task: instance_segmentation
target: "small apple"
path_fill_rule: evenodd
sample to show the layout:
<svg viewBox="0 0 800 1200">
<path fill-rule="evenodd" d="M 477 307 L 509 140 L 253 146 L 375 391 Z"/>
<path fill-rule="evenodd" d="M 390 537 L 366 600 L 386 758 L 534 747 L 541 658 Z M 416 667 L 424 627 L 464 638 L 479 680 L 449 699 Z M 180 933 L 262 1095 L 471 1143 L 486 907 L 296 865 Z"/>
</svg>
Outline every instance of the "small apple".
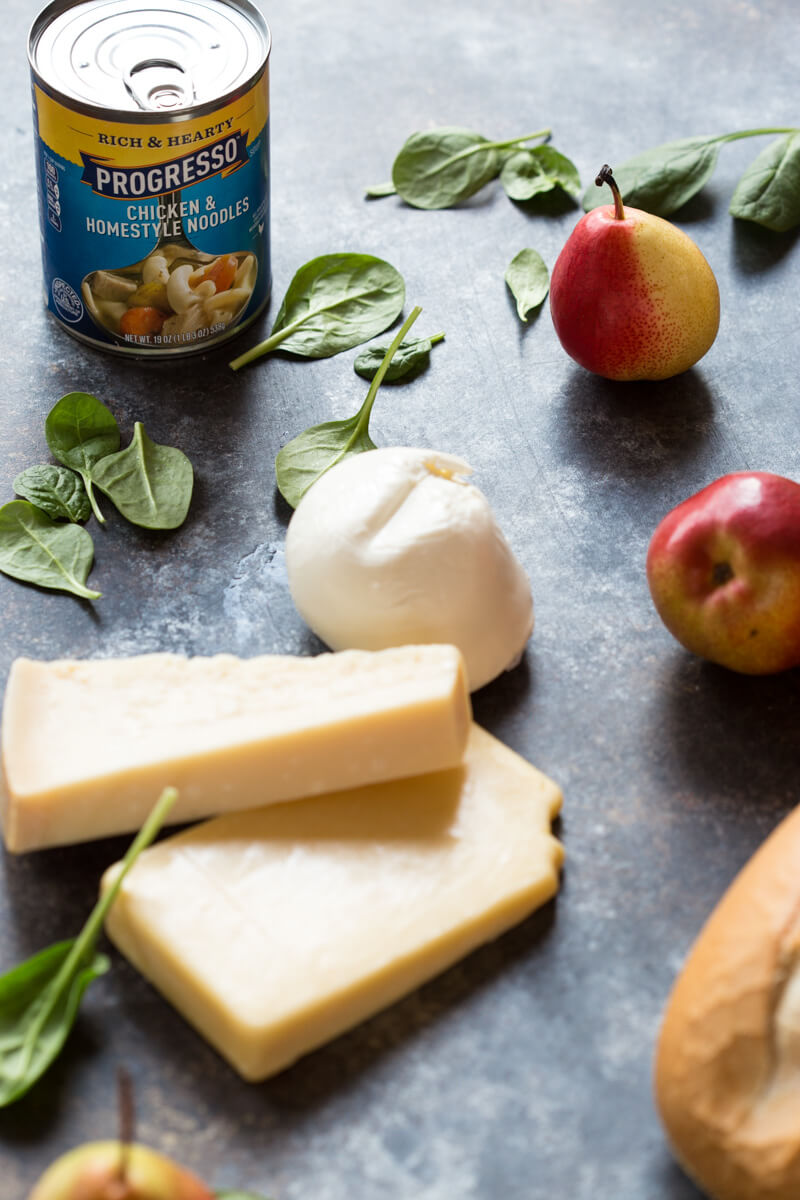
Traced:
<svg viewBox="0 0 800 1200">
<path fill-rule="evenodd" d="M 674 508 L 658 525 L 649 545 L 646 569 L 651 595 L 662 621 L 677 640 L 693 653 L 738 672 L 756 675 L 771 674 L 800 665 L 800 484 L 779 475 L 763 472 L 744 472 L 725 475 Z"/>
<path fill-rule="evenodd" d="M 566 352 L 586 369 L 612 380 L 662 380 L 687 370 L 706 353 L 716 338 L 719 322 L 719 291 L 714 274 L 697 245 L 675 225 L 645 211 L 625 206 L 609 166 L 604 165 L 595 183 L 610 185 L 615 203 L 596 208 L 580 219 L 562 250 L 553 269 L 550 290 L 550 308 L 555 330 Z"/>
<path fill-rule="evenodd" d="M 138 1144 L 128 1145 L 118 1140 L 83 1144 L 56 1160 L 34 1186 L 28 1200 L 214 1200 L 214 1195 L 197 1177 L 168 1158 L 149 1148 Z"/>
</svg>

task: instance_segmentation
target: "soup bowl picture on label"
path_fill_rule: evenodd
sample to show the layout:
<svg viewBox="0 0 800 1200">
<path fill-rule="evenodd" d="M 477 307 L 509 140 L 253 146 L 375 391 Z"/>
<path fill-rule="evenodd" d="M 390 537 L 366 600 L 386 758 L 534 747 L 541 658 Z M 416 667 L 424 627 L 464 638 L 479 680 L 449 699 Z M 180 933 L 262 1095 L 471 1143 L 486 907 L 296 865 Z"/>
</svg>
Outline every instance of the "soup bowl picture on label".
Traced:
<svg viewBox="0 0 800 1200">
<path fill-rule="evenodd" d="M 180 230 L 176 236 L 161 238 L 146 257 L 125 267 L 93 269 L 84 277 L 81 287 L 82 300 L 93 320 L 106 336 L 111 335 L 118 343 L 135 346 L 176 346 L 200 341 L 223 334 L 245 310 L 252 296 L 257 279 L 258 265 L 255 255 L 247 250 L 218 255 L 209 254 L 196 249 L 185 236 L 179 217 L 173 220 Z M 180 209 L 179 192 L 162 206 L 163 210 Z"/>
</svg>

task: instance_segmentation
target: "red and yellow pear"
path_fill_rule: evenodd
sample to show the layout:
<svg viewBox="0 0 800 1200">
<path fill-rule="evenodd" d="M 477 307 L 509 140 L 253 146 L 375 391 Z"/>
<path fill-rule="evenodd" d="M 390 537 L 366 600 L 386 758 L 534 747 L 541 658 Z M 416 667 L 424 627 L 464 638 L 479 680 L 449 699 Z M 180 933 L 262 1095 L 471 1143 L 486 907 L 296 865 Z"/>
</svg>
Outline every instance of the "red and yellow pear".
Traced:
<svg viewBox="0 0 800 1200">
<path fill-rule="evenodd" d="M 135 1111 L 132 1079 L 127 1070 L 121 1066 L 117 1073 L 117 1090 L 120 1136 L 117 1140 L 101 1141 L 83 1144 L 66 1153 L 52 1163 L 34 1186 L 27 1200 L 214 1200 L 214 1194 L 191 1172 L 155 1150 L 134 1142 Z"/>
<path fill-rule="evenodd" d="M 193 1174 L 170 1159 L 147 1147 L 138 1144 L 126 1145 L 117 1140 L 82 1144 L 59 1158 L 48 1168 L 35 1185 L 27 1200 L 214 1200 L 214 1194 Z"/>
<path fill-rule="evenodd" d="M 558 257 L 551 277 L 550 304 L 555 330 L 566 352 L 587 370 L 613 380 L 661 380 L 684 372 L 704 356 L 714 341 L 719 327 L 719 292 L 715 276 L 697 244 L 673 224 L 647 212 L 625 205 L 609 167 L 604 165 L 595 182 L 610 184 L 615 203 L 590 210 L 577 224 Z"/>
</svg>

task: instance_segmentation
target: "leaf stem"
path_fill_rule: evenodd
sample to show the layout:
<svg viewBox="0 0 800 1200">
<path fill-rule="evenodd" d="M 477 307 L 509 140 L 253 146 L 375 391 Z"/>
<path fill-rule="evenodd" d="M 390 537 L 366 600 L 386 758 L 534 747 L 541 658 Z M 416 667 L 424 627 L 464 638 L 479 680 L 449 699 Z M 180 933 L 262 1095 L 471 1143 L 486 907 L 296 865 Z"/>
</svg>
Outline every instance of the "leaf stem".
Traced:
<svg viewBox="0 0 800 1200">
<path fill-rule="evenodd" d="M 119 891 L 123 881 L 141 852 L 154 840 L 178 796 L 175 788 L 165 788 L 124 857 L 119 872 L 107 892 L 98 899 L 60 970 L 53 988 L 55 995 L 62 981 L 68 979 L 84 958 L 92 952 L 104 920 Z"/>
<path fill-rule="evenodd" d="M 92 480 L 88 475 L 81 474 L 94 516 L 101 525 L 105 525 L 106 521 L 98 506 L 94 492 Z"/>
<path fill-rule="evenodd" d="M 545 128 L 523 136 L 495 142 L 483 143 L 474 149 L 503 149 L 532 140 L 536 138 L 549 138 L 552 132 L 551 128 Z"/>
<path fill-rule="evenodd" d="M 102 598 L 102 593 L 87 588 L 78 581 L 69 576 L 66 577 L 70 580 L 71 587 L 76 595 L 83 599 L 90 600 L 94 600 Z"/>
<path fill-rule="evenodd" d="M 443 165 L 447 165 L 472 155 L 491 150 L 502 150 L 515 146 L 519 146 L 526 142 L 538 137 L 547 139 L 552 131 L 548 127 L 521 137 L 492 142 L 482 141 L 471 144 L 451 156 Z"/>
<path fill-rule="evenodd" d="M 358 415 L 358 419 L 352 435 L 348 440 L 348 447 L 355 442 L 362 431 L 367 429 L 371 412 L 377 392 L 389 367 L 393 357 L 405 336 L 422 311 L 421 306 L 415 306 L 389 346 L 381 364 L 372 380 L 366 397 Z"/>
<path fill-rule="evenodd" d="M 788 133 L 794 133 L 800 131 L 800 127 L 766 127 L 748 130 L 745 130 L 723 135 L 719 135 L 715 140 L 726 142 L 757 136 L 770 135 Z"/>
<path fill-rule="evenodd" d="M 235 371 L 255 360 L 269 353 L 307 320 L 307 313 L 305 315 L 266 339 L 230 362 L 229 366 Z"/>
<path fill-rule="evenodd" d="M 179 793 L 173 788 L 165 788 L 125 856 L 120 871 L 108 891 L 100 897 L 57 972 L 42 994 L 36 1016 L 25 1038 L 27 1053 L 26 1070 L 40 1035 L 61 995 L 62 989 L 68 985 L 85 960 L 92 955 L 104 919 L 116 897 L 122 882 L 141 852 L 154 839 Z"/>
</svg>

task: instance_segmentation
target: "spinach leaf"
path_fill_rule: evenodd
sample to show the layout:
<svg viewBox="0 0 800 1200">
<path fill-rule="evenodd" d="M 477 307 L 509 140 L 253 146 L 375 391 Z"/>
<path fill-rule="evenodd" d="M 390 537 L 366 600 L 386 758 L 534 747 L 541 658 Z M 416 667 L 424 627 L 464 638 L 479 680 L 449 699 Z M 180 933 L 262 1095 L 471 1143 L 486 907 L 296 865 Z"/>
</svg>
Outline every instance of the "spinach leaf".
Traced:
<svg viewBox="0 0 800 1200">
<path fill-rule="evenodd" d="M 371 255 L 352 253 L 321 255 L 299 269 L 292 280 L 279 310 L 269 338 L 229 363 L 234 370 L 278 348 L 304 357 L 319 358 L 337 354 L 372 338 L 390 326 L 402 309 L 405 297 L 405 286 L 401 274 L 386 261 Z"/>
<path fill-rule="evenodd" d="M 404 378 L 421 369 L 428 364 L 432 347 L 444 339 L 444 333 L 440 333 L 427 338 L 406 338 L 398 347 L 383 377 L 383 383 L 392 382 Z M 354 371 L 364 379 L 372 380 L 377 373 L 385 357 L 388 347 L 384 345 L 367 348 L 355 358 Z"/>
<path fill-rule="evenodd" d="M 175 448 L 157 444 L 149 438 L 140 422 L 135 422 L 132 441 L 127 448 L 100 460 L 93 469 L 93 478 L 97 487 L 109 497 L 123 517 L 135 524 L 150 529 L 172 529 L 182 524 L 188 511 L 193 489 L 193 471 L 191 463 L 183 452 Z"/>
<path fill-rule="evenodd" d="M 46 513 L 25 500 L 14 500 L 0 507 L 0 571 L 14 578 L 46 588 L 66 591 L 85 599 L 99 599 L 102 593 L 86 588 L 85 583 L 93 563 L 93 545 L 91 537 L 85 529 L 75 524 L 56 524 Z"/>
<path fill-rule="evenodd" d="M 520 251 L 512 260 L 506 270 L 504 278 L 516 301 L 518 316 L 525 322 L 530 311 L 542 304 L 549 291 L 549 274 L 547 266 L 539 253 L 530 247 Z"/>
<path fill-rule="evenodd" d="M 450 207 L 472 196 L 499 173 L 502 163 L 501 151 L 522 146 L 526 141 L 549 136 L 550 130 L 545 129 L 513 139 L 492 142 L 472 131 L 456 127 L 442 127 L 415 133 L 408 138 L 395 159 L 392 170 L 392 182 L 397 192 L 408 204 L 421 209 L 438 209 Z"/>
<path fill-rule="evenodd" d="M 638 154 L 614 169 L 614 174 L 625 204 L 665 217 L 674 212 L 700 191 L 714 171 L 721 146 L 726 139 L 725 135 L 689 137 L 669 142 Z M 607 194 L 595 184 L 589 187 L 584 195 L 583 206 L 588 211 L 607 202 Z"/>
<path fill-rule="evenodd" d="M 65 466 L 78 472 L 84 483 L 94 514 L 101 524 L 105 520 L 97 506 L 92 488 L 92 469 L 100 459 L 118 450 L 120 442 L 119 428 L 115 419 L 108 409 L 94 396 L 83 392 L 72 392 L 62 397 L 49 413 L 45 425 L 45 433 L 48 446 L 54 457 Z"/>
<path fill-rule="evenodd" d="M 726 134 L 688 137 L 666 143 L 638 154 L 615 169 L 614 174 L 625 203 L 664 217 L 674 212 L 700 191 L 713 173 L 721 146 L 736 140 L 769 134 L 792 134 L 798 132 L 795 128 L 778 127 L 744 130 Z M 607 202 L 601 186 L 595 185 L 587 189 L 583 199 L 583 207 L 588 211 Z"/>
<path fill-rule="evenodd" d="M 387 350 L 380 368 L 373 379 L 362 407 L 352 418 L 331 421 L 311 427 L 284 445 L 278 453 L 275 464 L 277 486 L 284 499 L 294 508 L 316 480 L 338 462 L 355 454 L 372 450 L 377 448 L 368 433 L 369 420 L 375 398 L 393 357 L 411 326 L 422 311 L 420 307 L 415 307 Z"/>
<path fill-rule="evenodd" d="M 800 223 L 800 131 L 796 131 L 773 142 L 762 151 L 740 179 L 732 198 L 729 211 L 734 217 L 751 221 L 777 232 L 785 232 Z"/>
<path fill-rule="evenodd" d="M 73 1026 L 82 997 L 89 983 L 109 969 L 108 958 L 96 952 L 96 944 L 105 918 L 126 875 L 143 849 L 152 842 L 177 796 L 175 789 L 167 788 L 162 794 L 128 851 L 113 884 L 98 901 L 77 938 L 58 943 L 38 953 L 0 978 L 0 1107 L 8 1105 L 26 1093 L 58 1056 Z"/>
<path fill-rule="evenodd" d="M 509 198 L 516 201 L 526 201 L 537 195 L 560 188 L 575 200 L 579 199 L 581 186 L 578 172 L 572 161 L 548 144 L 518 151 L 506 158 L 500 172 L 500 180 Z"/>
<path fill-rule="evenodd" d="M 13 487 L 16 494 L 31 502 L 55 519 L 65 519 L 72 522 L 83 522 L 91 515 L 91 506 L 81 479 L 75 472 L 63 467 L 48 465 L 35 465 L 21 472 L 13 481 Z"/>
</svg>

